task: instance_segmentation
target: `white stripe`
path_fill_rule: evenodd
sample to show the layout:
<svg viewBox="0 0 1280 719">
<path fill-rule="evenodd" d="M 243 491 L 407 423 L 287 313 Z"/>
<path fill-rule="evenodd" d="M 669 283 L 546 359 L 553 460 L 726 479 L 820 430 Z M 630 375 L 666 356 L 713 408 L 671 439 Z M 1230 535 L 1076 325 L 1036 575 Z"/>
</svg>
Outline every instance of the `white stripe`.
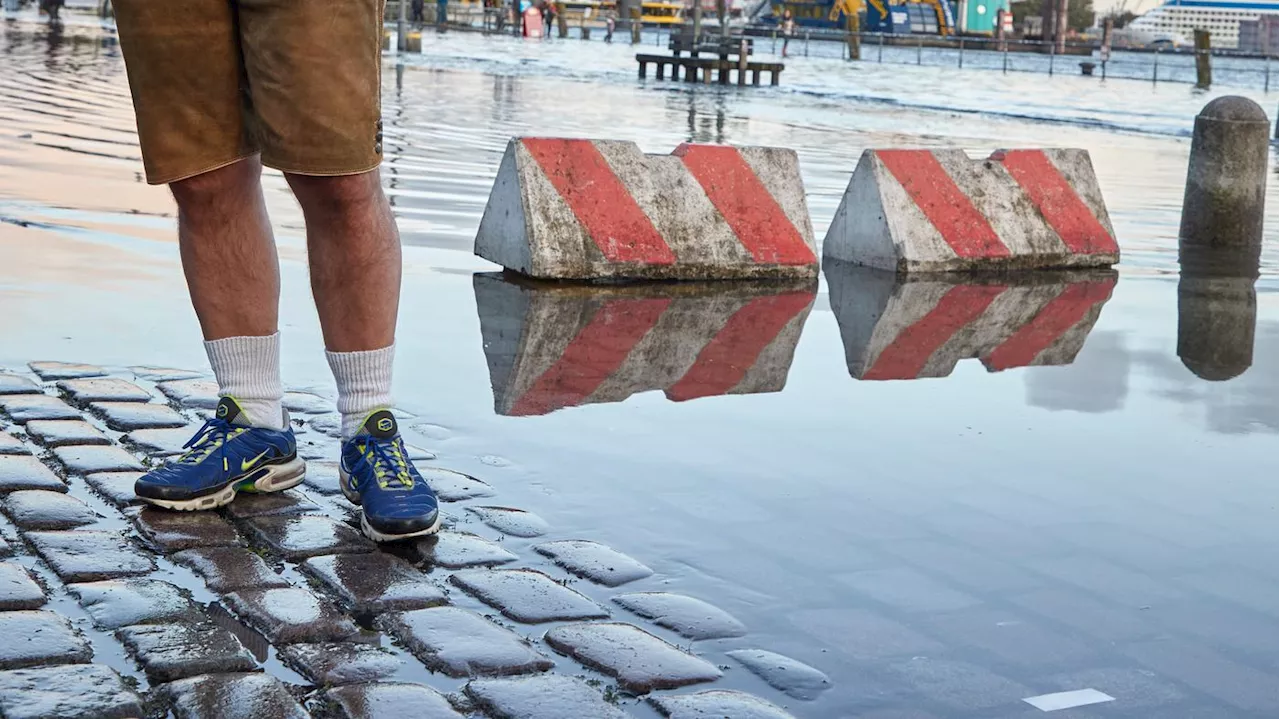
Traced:
<svg viewBox="0 0 1280 719">
<path fill-rule="evenodd" d="M 947 269 L 947 265 L 955 261 L 958 255 L 885 165 L 877 154 L 874 158 L 875 175 L 878 181 L 883 210 L 898 256 L 906 261 L 906 266 L 897 269 L 925 271 L 936 268 Z M 853 207 L 851 211 L 858 212 L 861 208 Z"/>
<path fill-rule="evenodd" d="M 991 226 L 999 239 L 1014 257 L 1033 255 L 1067 255 L 1069 250 L 1031 202 L 1027 195 L 1002 165 L 986 160 L 972 160 L 962 151 L 936 151 L 934 156 L 962 193 Z"/>
<path fill-rule="evenodd" d="M 1077 690 L 1047 694 L 1022 699 L 1023 701 L 1043 711 L 1048 712 L 1113 701 L 1115 698 L 1091 688 Z"/>
</svg>

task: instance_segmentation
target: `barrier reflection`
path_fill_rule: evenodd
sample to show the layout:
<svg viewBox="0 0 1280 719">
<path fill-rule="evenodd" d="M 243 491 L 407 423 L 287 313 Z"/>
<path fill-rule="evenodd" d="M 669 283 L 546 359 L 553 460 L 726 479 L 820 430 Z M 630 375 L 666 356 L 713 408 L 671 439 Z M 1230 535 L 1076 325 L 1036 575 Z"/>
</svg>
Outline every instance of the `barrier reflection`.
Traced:
<svg viewBox="0 0 1280 719">
<path fill-rule="evenodd" d="M 838 321 L 850 375 L 861 380 L 903 380 L 949 376 L 959 361 L 976 357 L 991 372 L 1026 366 L 1071 364 L 1082 347 L 1117 282 L 1114 270 L 1024 273 L 997 277 L 942 275 L 900 275 L 828 260 L 824 265 L 832 309 Z"/>
<path fill-rule="evenodd" d="M 619 402 L 639 392 L 662 390 L 670 401 L 685 401 L 708 396 L 776 392 L 783 389 L 801 331 L 817 294 L 815 284 L 737 283 L 677 283 L 601 287 L 538 283 L 494 273 L 475 274 L 473 282 L 497 414 L 530 417 L 584 404 Z"/>
</svg>

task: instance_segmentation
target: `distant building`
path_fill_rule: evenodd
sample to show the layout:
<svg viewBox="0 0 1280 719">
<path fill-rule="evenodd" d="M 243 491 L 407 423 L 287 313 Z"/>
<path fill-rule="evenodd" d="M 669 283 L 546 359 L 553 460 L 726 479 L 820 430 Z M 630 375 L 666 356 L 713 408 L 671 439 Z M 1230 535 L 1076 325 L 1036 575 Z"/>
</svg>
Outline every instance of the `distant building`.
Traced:
<svg viewBox="0 0 1280 719">
<path fill-rule="evenodd" d="M 1276 57 L 1280 46 L 1280 16 L 1276 15 L 1261 16 L 1256 20 L 1244 20 L 1239 23 L 1238 50 Z"/>
<path fill-rule="evenodd" d="M 999 10 L 1010 11 L 1010 0 L 958 0 L 956 18 L 961 33 L 976 35 L 995 35 L 997 17 Z"/>
</svg>

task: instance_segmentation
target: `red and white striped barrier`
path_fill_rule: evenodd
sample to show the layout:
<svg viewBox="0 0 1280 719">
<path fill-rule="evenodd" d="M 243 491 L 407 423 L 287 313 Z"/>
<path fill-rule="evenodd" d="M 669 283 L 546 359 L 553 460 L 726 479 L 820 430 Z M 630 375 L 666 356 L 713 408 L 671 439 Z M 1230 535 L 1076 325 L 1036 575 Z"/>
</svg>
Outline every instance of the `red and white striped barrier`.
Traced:
<svg viewBox="0 0 1280 719">
<path fill-rule="evenodd" d="M 515 138 L 508 144 L 476 237 L 475 253 L 510 270 L 539 279 L 650 279 L 815 278 L 819 266 L 796 154 L 787 149 L 684 144 L 669 155 L 646 155 L 632 142 L 542 138 Z"/>
<path fill-rule="evenodd" d="M 836 261 L 824 264 L 831 304 L 839 324 L 850 375 L 861 380 L 899 380 L 949 376 L 959 361 L 977 357 L 990 372 L 1031 365 L 1064 365 L 1073 362 L 1111 294 L 1117 276 L 1110 270 L 1061 272 L 1011 276 L 984 282 L 934 274 L 921 280 L 911 276 L 900 276 Z"/>
<path fill-rule="evenodd" d="M 636 393 L 659 390 L 674 402 L 718 395 L 775 392 L 783 388 L 800 334 L 816 295 L 816 287 L 772 287 L 760 284 L 682 285 L 646 285 L 601 287 L 530 287 L 493 274 L 477 274 L 473 281 L 497 413 L 506 416 L 542 415 L 565 407 L 622 401 Z"/>
<path fill-rule="evenodd" d="M 1088 153 L 1083 150 L 1003 150 L 984 160 L 972 160 L 961 150 L 868 150 L 862 156 L 824 240 L 824 257 L 895 271 L 950 271 L 1111 266 L 1119 261 L 1119 250 Z"/>
</svg>

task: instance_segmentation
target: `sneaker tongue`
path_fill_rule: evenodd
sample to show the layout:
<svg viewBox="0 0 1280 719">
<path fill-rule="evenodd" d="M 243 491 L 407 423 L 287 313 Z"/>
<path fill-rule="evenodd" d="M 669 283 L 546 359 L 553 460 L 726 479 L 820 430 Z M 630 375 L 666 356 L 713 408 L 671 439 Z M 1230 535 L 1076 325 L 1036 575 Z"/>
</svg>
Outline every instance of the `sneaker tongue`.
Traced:
<svg viewBox="0 0 1280 719">
<path fill-rule="evenodd" d="M 242 410 L 234 398 L 227 396 L 223 396 L 216 407 L 215 416 L 220 419 L 234 425 L 241 425 L 246 426 L 250 424 L 247 418 L 242 414 Z"/>
<path fill-rule="evenodd" d="M 392 439 L 398 434 L 398 427 L 394 415 L 388 410 L 379 410 L 370 414 L 365 421 L 360 432 L 379 439 Z"/>
</svg>

